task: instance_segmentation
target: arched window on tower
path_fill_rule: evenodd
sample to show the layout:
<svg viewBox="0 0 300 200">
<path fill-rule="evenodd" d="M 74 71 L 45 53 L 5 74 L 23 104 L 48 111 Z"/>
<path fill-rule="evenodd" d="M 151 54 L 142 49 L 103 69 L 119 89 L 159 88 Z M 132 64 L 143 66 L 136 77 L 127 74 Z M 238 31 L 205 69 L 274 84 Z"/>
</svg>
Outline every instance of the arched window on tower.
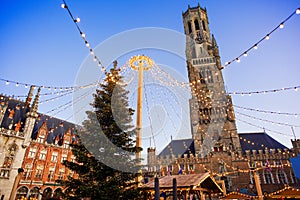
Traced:
<svg viewBox="0 0 300 200">
<path fill-rule="evenodd" d="M 204 72 L 202 69 L 199 74 L 200 78 L 200 82 L 201 84 L 205 84 L 205 79 Z"/>
<path fill-rule="evenodd" d="M 206 26 L 204 20 L 202 20 L 202 26 L 204 31 L 206 31 Z"/>
<path fill-rule="evenodd" d="M 188 22 L 188 33 L 189 35 L 192 31 L 191 24 L 192 23 Z"/>
<path fill-rule="evenodd" d="M 195 24 L 195 28 L 196 30 L 200 30 L 199 23 L 197 19 L 195 19 L 194 24 Z"/>
<path fill-rule="evenodd" d="M 207 77 L 208 83 L 213 83 L 214 82 L 213 79 L 213 75 L 211 70 L 209 68 L 207 71 Z"/>
</svg>

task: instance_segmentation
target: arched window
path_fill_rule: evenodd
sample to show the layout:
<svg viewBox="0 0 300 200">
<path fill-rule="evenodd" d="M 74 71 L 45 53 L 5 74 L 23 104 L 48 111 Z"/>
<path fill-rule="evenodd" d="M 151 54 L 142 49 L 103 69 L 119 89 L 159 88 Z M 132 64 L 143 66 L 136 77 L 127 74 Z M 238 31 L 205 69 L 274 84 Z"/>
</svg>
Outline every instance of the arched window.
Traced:
<svg viewBox="0 0 300 200">
<path fill-rule="evenodd" d="M 277 174 L 276 172 L 277 175 L 278 183 L 284 184 L 288 184 L 288 182 L 286 174 L 284 170 L 282 169 L 277 169 Z"/>
<path fill-rule="evenodd" d="M 48 187 L 43 191 L 43 193 L 42 197 L 48 199 L 46 198 L 50 198 L 52 195 L 52 189 Z"/>
<path fill-rule="evenodd" d="M 273 178 L 273 176 L 271 172 L 272 171 L 264 170 L 263 174 L 264 178 L 264 183 L 267 184 L 273 184 L 274 183 Z"/>
<path fill-rule="evenodd" d="M 290 173 L 291 183 L 298 183 L 297 178 L 296 178 L 294 173 L 293 170 L 290 170 Z"/>
<path fill-rule="evenodd" d="M 208 83 L 213 83 L 214 82 L 213 79 L 213 75 L 211 70 L 209 68 L 207 71 L 207 75 Z"/>
<path fill-rule="evenodd" d="M 38 198 L 40 188 L 36 187 L 33 187 L 30 191 L 29 199 L 32 198 Z"/>
<path fill-rule="evenodd" d="M 190 34 L 192 31 L 191 23 L 189 21 L 188 23 L 188 32 L 189 30 L 188 34 Z"/>
<path fill-rule="evenodd" d="M 200 30 L 199 23 L 197 19 L 195 19 L 194 24 L 195 24 L 195 28 L 196 30 Z"/>
<path fill-rule="evenodd" d="M 57 188 L 54 192 L 53 196 L 54 198 L 58 198 L 62 196 L 63 192 L 61 188 Z"/>
<path fill-rule="evenodd" d="M 202 26 L 204 31 L 206 31 L 206 26 L 204 21 L 202 19 Z"/>
<path fill-rule="evenodd" d="M 20 187 L 17 191 L 15 200 L 16 199 L 22 199 L 22 198 L 27 196 L 28 190 L 29 189 L 25 186 Z"/>
</svg>

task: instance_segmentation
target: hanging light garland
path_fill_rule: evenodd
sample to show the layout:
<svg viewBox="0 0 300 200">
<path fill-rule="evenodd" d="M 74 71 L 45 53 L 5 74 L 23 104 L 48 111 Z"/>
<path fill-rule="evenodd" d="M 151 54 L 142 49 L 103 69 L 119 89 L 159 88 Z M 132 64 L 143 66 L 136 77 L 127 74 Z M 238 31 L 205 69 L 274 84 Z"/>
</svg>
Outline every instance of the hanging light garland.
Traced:
<svg viewBox="0 0 300 200">
<path fill-rule="evenodd" d="M 145 98 L 146 108 L 147 113 L 150 126 L 151 135 L 150 140 L 150 147 L 152 147 L 151 144 L 151 138 L 152 138 L 154 146 L 155 148 L 156 146 L 154 134 L 152 123 L 152 120 L 150 116 L 150 112 L 148 98 L 146 87 L 144 81 L 143 83 L 145 93 L 143 94 L 145 94 Z"/>
<path fill-rule="evenodd" d="M 40 104 L 47 103 L 51 101 L 53 101 L 62 97 L 69 96 L 67 95 L 73 94 L 73 91 L 69 91 L 69 92 L 63 94 L 56 97 L 51 98 L 43 100 L 39 102 Z"/>
<path fill-rule="evenodd" d="M 260 113 L 276 114 L 280 115 L 293 116 L 298 117 L 300 114 L 298 113 L 290 113 L 284 112 L 274 111 L 270 111 L 258 109 L 249 108 L 236 105 L 232 105 L 235 107 L 239 109 L 247 110 L 251 111 L 262 112 Z"/>
<path fill-rule="evenodd" d="M 95 83 L 90 83 L 86 85 L 80 86 L 53 86 L 39 85 L 28 83 L 19 82 L 5 79 L 1 78 L 0 77 L 0 81 L 5 82 L 6 85 L 15 84 L 16 87 L 19 87 L 21 85 L 25 87 L 26 88 L 33 86 L 38 88 L 39 86 L 41 89 L 45 89 L 57 91 L 57 90 L 61 91 L 66 90 L 70 90 L 81 89 L 88 88 L 95 85 Z"/>
<path fill-rule="evenodd" d="M 284 28 L 284 24 L 293 16 L 296 14 L 300 14 L 300 8 L 297 8 L 295 12 L 294 10 L 289 16 L 273 29 L 257 42 L 242 53 L 238 56 L 230 61 L 228 61 L 225 63 L 225 67 L 226 67 L 231 64 L 235 62 L 240 62 L 242 57 L 247 57 L 248 53 L 253 49 L 257 49 L 259 44 L 264 41 L 267 40 L 269 40 L 272 33 L 274 33 L 277 29 L 281 29 Z"/>
<path fill-rule="evenodd" d="M 63 0 L 63 4 L 61 4 L 61 7 L 64 9 L 66 9 L 69 15 L 76 26 L 77 29 L 80 35 L 84 42 L 86 47 L 88 48 L 89 52 L 93 57 L 93 61 L 96 62 L 99 67 L 101 67 L 101 70 L 107 73 L 106 68 L 105 68 L 100 60 L 97 55 L 95 55 L 93 48 L 91 48 L 90 44 L 87 39 L 86 36 L 86 35 L 82 30 L 78 24 L 80 22 L 80 18 L 79 17 L 75 18 L 70 10 L 68 5 L 67 5 L 65 0 Z"/>
<path fill-rule="evenodd" d="M 290 137 L 294 135 L 287 134 L 280 132 L 265 128 L 251 123 L 237 118 L 236 120 L 249 125 L 255 127 L 265 130 L 272 132 L 276 134 L 282 135 L 285 136 L 289 136 Z"/>
<path fill-rule="evenodd" d="M 67 106 L 69 107 L 81 101 L 87 97 L 93 90 L 94 89 L 90 90 L 77 97 L 73 100 L 69 101 L 68 102 L 61 105 L 48 111 L 45 113 L 46 115 L 49 114 L 54 111 L 59 110 L 59 109 L 64 107 Z"/>
<path fill-rule="evenodd" d="M 259 91 L 242 92 L 230 92 L 227 94 L 234 95 L 243 95 L 241 96 L 245 95 L 260 94 L 272 93 L 276 93 L 277 92 L 291 90 L 298 91 L 298 90 L 300 87 L 300 86 L 293 86 L 291 87 L 285 87 L 278 89 L 274 89 Z"/>
<path fill-rule="evenodd" d="M 245 116 L 252 119 L 261 121 L 271 123 L 272 125 L 275 124 L 284 126 L 295 127 L 300 127 L 300 125 L 292 125 L 287 123 L 277 122 L 273 121 L 260 118 L 253 116 L 238 112 L 239 111 L 235 111 L 236 114 L 240 115 Z"/>
</svg>

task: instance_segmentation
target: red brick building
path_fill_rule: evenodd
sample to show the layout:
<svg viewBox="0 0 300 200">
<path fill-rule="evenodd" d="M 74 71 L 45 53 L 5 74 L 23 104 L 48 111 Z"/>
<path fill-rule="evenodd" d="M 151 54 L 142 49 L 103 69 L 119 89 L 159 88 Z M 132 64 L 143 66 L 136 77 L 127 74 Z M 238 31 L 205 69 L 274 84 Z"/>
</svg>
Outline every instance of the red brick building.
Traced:
<svg viewBox="0 0 300 200">
<path fill-rule="evenodd" d="M 72 155 L 70 144 L 75 141 L 75 125 L 71 123 L 47 116 L 41 115 L 36 121 L 32 135 L 32 139 L 29 146 L 26 150 L 22 165 L 24 172 L 19 182 L 16 194 L 16 199 L 19 199 L 23 197 L 33 197 L 38 198 L 40 194 L 44 200 L 50 197 L 60 197 L 63 189 L 60 185 L 56 183 L 56 180 L 66 179 L 68 175 L 73 177 L 74 173 L 68 169 L 63 165 L 63 161 L 67 160 L 71 161 L 75 159 Z"/>
</svg>

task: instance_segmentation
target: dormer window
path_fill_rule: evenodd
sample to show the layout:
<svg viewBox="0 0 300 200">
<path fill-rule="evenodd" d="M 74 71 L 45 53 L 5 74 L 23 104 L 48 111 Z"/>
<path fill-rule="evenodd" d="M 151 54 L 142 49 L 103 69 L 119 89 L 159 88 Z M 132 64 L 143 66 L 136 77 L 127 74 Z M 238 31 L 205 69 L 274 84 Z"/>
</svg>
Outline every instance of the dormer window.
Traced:
<svg viewBox="0 0 300 200">
<path fill-rule="evenodd" d="M 37 142 L 42 143 L 43 143 L 45 139 L 45 135 L 39 135 L 38 139 L 37 137 Z"/>
</svg>

